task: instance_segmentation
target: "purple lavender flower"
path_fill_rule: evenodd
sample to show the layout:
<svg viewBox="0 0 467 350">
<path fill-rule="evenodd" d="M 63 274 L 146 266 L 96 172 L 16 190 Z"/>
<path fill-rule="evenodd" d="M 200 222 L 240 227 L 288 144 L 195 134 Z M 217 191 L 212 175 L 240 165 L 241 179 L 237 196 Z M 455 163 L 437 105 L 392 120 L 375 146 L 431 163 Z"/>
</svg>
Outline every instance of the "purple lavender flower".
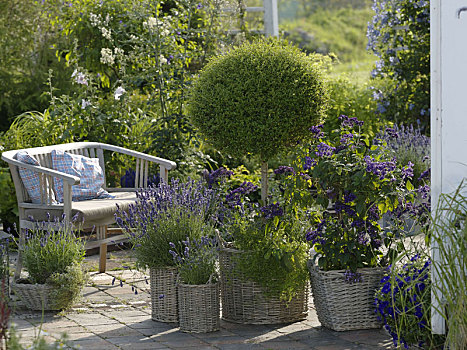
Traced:
<svg viewBox="0 0 467 350">
<path fill-rule="evenodd" d="M 418 179 L 419 180 L 421 180 L 426 177 L 430 175 L 431 173 L 431 168 L 426 169 L 428 170 L 423 171 Z"/>
<path fill-rule="evenodd" d="M 227 170 L 226 168 L 222 167 L 210 173 L 206 170 L 203 172 L 203 176 L 207 182 L 208 183 L 208 187 L 211 188 L 214 184 L 218 184 L 227 178 L 228 178 L 233 175 L 233 171 Z"/>
<path fill-rule="evenodd" d="M 409 161 L 406 167 L 402 168 L 401 172 L 404 179 L 410 177 L 410 178 L 413 177 L 413 168 L 414 164 L 410 161 Z"/>
</svg>

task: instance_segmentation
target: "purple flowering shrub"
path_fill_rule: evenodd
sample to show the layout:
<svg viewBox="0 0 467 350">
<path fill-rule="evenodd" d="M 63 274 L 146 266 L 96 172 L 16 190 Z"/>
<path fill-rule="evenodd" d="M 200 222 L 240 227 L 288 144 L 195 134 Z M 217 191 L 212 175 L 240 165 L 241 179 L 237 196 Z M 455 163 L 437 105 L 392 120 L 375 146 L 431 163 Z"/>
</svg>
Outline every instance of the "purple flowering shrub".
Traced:
<svg viewBox="0 0 467 350">
<path fill-rule="evenodd" d="M 402 266 L 390 266 L 385 275 L 381 280 L 381 287 L 376 291 L 375 298 L 375 306 L 378 317 L 384 324 L 384 327 L 393 338 L 394 347 L 403 347 L 407 349 L 412 345 L 418 345 L 423 347 L 433 349 L 435 339 L 431 333 L 431 262 L 429 258 L 421 258 L 418 254 L 410 258 L 410 261 Z"/>
<path fill-rule="evenodd" d="M 173 180 L 170 184 L 161 183 L 157 186 L 138 190 L 136 203 L 130 206 L 128 211 L 118 210 L 116 216 L 116 222 L 128 236 L 133 248 L 138 267 L 145 267 L 156 268 L 176 265 L 172 255 L 169 251 L 171 247 L 170 243 L 175 244 L 181 247 L 184 240 L 199 238 L 203 236 L 214 236 L 213 224 L 217 219 L 216 205 L 217 199 L 216 191 L 205 186 L 204 182 L 191 180 L 184 182 Z"/>
<path fill-rule="evenodd" d="M 169 252 L 172 256 L 176 266 L 177 266 L 181 282 L 186 284 L 199 285 L 217 281 L 216 268 L 216 264 L 218 247 L 216 239 L 208 236 L 203 236 L 198 239 L 194 238 L 187 238 L 178 244 L 172 242 L 168 243 L 170 247 Z"/>
<path fill-rule="evenodd" d="M 358 268 L 379 266 L 386 263 L 396 253 L 392 245 L 394 232 L 382 232 L 379 222 L 383 214 L 390 210 L 395 210 L 399 205 L 401 198 L 413 198 L 411 182 L 413 174 L 408 170 L 410 165 L 404 168 L 397 165 L 396 160 L 387 156 L 359 133 L 363 123 L 356 118 L 342 115 L 338 118 L 341 122 L 340 128 L 327 133 L 318 128 L 310 129 L 315 136 L 315 142 L 308 147 L 302 149 L 302 153 L 297 160 L 297 168 L 303 169 L 294 180 L 302 189 L 309 190 L 313 185 L 316 192 L 312 199 L 321 213 L 306 234 L 306 238 L 312 245 L 317 253 L 318 265 L 325 270 L 349 270 L 354 274 Z M 348 281 L 359 280 L 355 276 Z"/>
</svg>

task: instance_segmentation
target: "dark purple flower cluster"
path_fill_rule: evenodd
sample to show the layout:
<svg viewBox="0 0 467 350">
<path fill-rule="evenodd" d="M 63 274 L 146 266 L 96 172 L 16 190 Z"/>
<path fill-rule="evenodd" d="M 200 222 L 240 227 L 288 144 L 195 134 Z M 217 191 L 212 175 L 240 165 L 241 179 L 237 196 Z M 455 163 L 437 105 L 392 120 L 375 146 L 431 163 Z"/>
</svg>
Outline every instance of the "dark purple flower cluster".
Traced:
<svg viewBox="0 0 467 350">
<path fill-rule="evenodd" d="M 316 160 L 311 158 L 312 157 L 306 156 L 304 159 L 303 169 L 305 170 L 309 170 L 310 169 L 314 166 L 316 165 Z"/>
<path fill-rule="evenodd" d="M 338 118 L 341 122 L 342 127 L 353 128 L 356 126 L 363 126 L 364 122 L 363 121 L 359 121 L 356 117 L 349 117 L 345 115 L 340 115 Z"/>
<path fill-rule="evenodd" d="M 396 168 L 396 162 L 394 161 L 380 162 L 369 156 L 365 156 L 364 160 L 365 160 L 367 166 L 366 169 L 367 172 L 370 172 L 379 177 L 380 180 L 383 180 L 389 173 L 393 172 Z"/>
<path fill-rule="evenodd" d="M 353 139 L 354 135 L 352 133 L 349 133 L 341 135 L 341 139 L 340 140 L 341 144 L 347 144 Z"/>
<path fill-rule="evenodd" d="M 211 188 L 215 184 L 219 184 L 219 183 L 227 178 L 231 177 L 233 175 L 233 171 L 227 170 L 226 168 L 222 167 L 210 172 L 207 170 L 203 171 L 203 176 L 207 183 L 209 188 Z"/>
<path fill-rule="evenodd" d="M 245 181 L 238 187 L 228 193 L 226 197 L 226 201 L 229 206 L 233 207 L 237 206 L 241 206 L 242 202 L 242 197 L 251 193 L 257 190 L 258 188 L 259 187 L 250 182 Z"/>
<path fill-rule="evenodd" d="M 428 169 L 422 172 L 418 179 L 419 180 L 421 180 L 429 176 L 430 176 L 431 172 L 431 168 L 428 168 Z"/>
<path fill-rule="evenodd" d="M 385 130 L 388 135 L 393 138 L 399 138 L 399 134 L 396 129 L 392 128 L 386 128 Z"/>
<path fill-rule="evenodd" d="M 350 205 L 342 203 L 343 202 L 338 201 L 334 204 L 334 208 L 337 214 L 338 213 L 345 212 L 348 216 L 353 217 L 357 216 L 355 211 Z"/>
<path fill-rule="evenodd" d="M 413 167 L 414 165 L 410 160 L 407 165 L 408 166 L 403 167 L 401 171 L 401 172 L 403 179 L 410 178 L 412 178 L 414 174 L 413 171 Z"/>
<path fill-rule="evenodd" d="M 336 148 L 328 145 L 325 143 L 321 142 L 317 145 L 315 153 L 317 157 L 331 157 L 335 152 Z"/>
<path fill-rule="evenodd" d="M 361 273 L 357 272 L 353 272 L 350 270 L 346 270 L 344 274 L 345 283 L 346 282 L 350 284 L 361 282 L 363 281 L 363 277 L 362 277 Z"/>
<path fill-rule="evenodd" d="M 278 204 L 280 203 L 274 203 L 267 205 L 260 208 L 260 210 L 263 215 L 266 219 L 272 219 L 277 216 L 278 217 L 283 216 L 284 212 L 283 208 Z"/>
<path fill-rule="evenodd" d="M 325 239 L 323 235 L 326 224 L 326 220 L 322 219 L 315 230 L 308 230 L 306 234 L 306 239 L 309 243 L 311 240 L 312 244 L 320 243 L 323 244 L 325 243 Z"/>
<path fill-rule="evenodd" d="M 285 174 L 290 174 L 288 173 L 295 175 L 295 171 L 293 167 L 287 166 L 279 166 L 278 168 L 274 170 L 274 172 L 276 175 Z"/>
<path fill-rule="evenodd" d="M 344 203 L 350 203 L 352 202 L 357 198 L 356 195 L 349 191 L 345 191 L 344 194 Z"/>
<path fill-rule="evenodd" d="M 309 129 L 312 133 L 315 138 L 320 138 L 325 134 L 322 132 L 323 124 L 321 124 L 319 125 L 313 126 L 310 128 Z"/>
</svg>

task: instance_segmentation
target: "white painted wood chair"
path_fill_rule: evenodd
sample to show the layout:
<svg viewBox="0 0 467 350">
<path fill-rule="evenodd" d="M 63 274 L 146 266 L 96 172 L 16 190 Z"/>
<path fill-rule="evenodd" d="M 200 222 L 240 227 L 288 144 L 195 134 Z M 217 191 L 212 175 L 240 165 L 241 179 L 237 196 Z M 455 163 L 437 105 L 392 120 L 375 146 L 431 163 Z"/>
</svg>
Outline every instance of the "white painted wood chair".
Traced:
<svg viewBox="0 0 467 350">
<path fill-rule="evenodd" d="M 84 221 L 82 229 L 96 228 L 96 240 L 88 241 L 85 249 L 100 248 L 99 271 L 104 273 L 106 266 L 107 244 L 125 238 L 122 234 L 116 236 L 108 237 L 108 225 L 115 223 L 115 215 L 118 205 L 122 210 L 126 210 L 130 204 L 136 202 L 136 189 L 148 187 L 149 162 L 159 163 L 160 171 L 160 178 L 164 181 L 168 182 L 168 171 L 177 167 L 175 162 L 116 146 L 93 142 L 81 142 L 57 145 L 8 151 L 3 153 L 1 158 L 9 164 L 16 191 L 19 213 L 19 255 L 15 275 L 15 279 L 19 278 L 22 269 L 21 254 L 25 239 L 25 229 L 32 229 L 36 222 L 47 220 L 48 216 L 61 218 L 65 213 L 65 220 L 70 220 L 73 216 L 78 215 L 78 222 Z M 104 187 L 114 198 L 79 201 L 72 201 L 72 186 L 80 183 L 80 178 L 52 169 L 52 161 L 51 154 L 52 150 L 61 150 L 72 154 L 76 154 L 99 159 L 99 163 L 105 174 L 104 151 L 120 153 L 134 158 L 136 169 L 135 188 L 112 188 Z M 18 167 L 26 168 L 38 173 L 41 183 L 41 204 L 32 203 L 19 175 Z M 55 179 L 62 179 L 64 184 L 64 198 L 63 203 L 53 204 L 55 196 L 53 183 Z M 39 162 L 40 166 L 35 166 L 18 161 L 15 156 L 20 151 L 25 151 Z"/>
</svg>

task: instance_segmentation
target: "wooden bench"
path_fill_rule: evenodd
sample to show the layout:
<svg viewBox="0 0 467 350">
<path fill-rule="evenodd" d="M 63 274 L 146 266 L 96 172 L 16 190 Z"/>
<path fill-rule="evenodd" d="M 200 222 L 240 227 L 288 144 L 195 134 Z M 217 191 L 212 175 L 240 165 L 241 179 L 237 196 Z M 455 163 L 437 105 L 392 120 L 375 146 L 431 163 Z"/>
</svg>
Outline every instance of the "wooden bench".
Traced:
<svg viewBox="0 0 467 350">
<path fill-rule="evenodd" d="M 104 273 L 106 266 L 107 244 L 122 239 L 123 235 L 108 237 L 108 225 L 115 223 L 115 214 L 117 210 L 117 204 L 123 211 L 136 201 L 136 189 L 148 187 L 149 166 L 151 162 L 159 163 L 160 177 L 163 181 L 168 182 L 168 171 L 177 167 L 175 162 L 116 146 L 94 142 L 81 142 L 8 151 L 3 153 L 1 158 L 8 163 L 14 183 L 17 197 L 19 213 L 19 253 L 17 267 L 15 273 L 15 279 L 19 278 L 22 266 L 21 261 L 21 253 L 25 240 L 25 230 L 33 228 L 36 222 L 45 220 L 49 217 L 55 217 L 62 218 L 64 213 L 65 220 L 70 220 L 73 216 L 78 215 L 78 221 L 84 221 L 82 229 L 96 228 L 96 240 L 86 242 L 87 249 L 100 247 L 100 256 L 99 271 Z M 105 174 L 104 151 L 114 152 L 130 156 L 135 163 L 135 185 L 131 188 L 112 188 L 104 187 L 114 198 L 79 201 L 72 201 L 72 186 L 80 183 L 80 178 L 52 169 L 52 161 L 51 154 L 52 150 L 61 150 L 72 154 L 76 154 L 99 159 L 99 163 Z M 37 204 L 32 203 L 19 175 L 18 167 L 27 168 L 39 174 L 41 187 L 41 203 Z M 55 193 L 53 183 L 55 179 L 62 179 L 64 184 L 63 203 L 54 204 Z M 18 161 L 15 156 L 20 151 L 25 151 L 39 162 L 40 166 L 35 166 Z"/>
</svg>

